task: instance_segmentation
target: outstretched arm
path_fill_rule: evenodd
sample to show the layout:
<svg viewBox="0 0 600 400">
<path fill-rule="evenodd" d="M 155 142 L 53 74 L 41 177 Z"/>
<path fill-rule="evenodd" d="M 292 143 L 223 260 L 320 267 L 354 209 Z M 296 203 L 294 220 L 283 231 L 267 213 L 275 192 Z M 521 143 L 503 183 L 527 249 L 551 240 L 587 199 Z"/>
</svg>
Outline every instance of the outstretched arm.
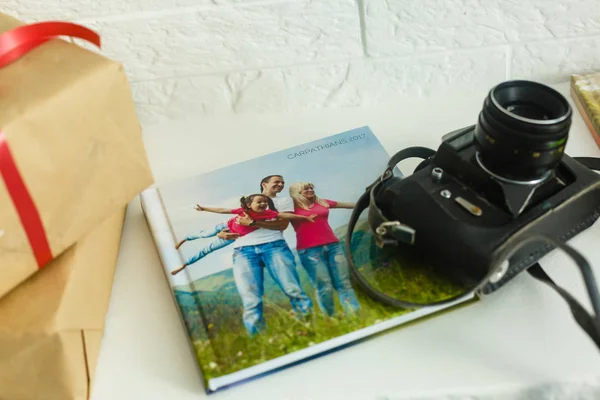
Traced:
<svg viewBox="0 0 600 400">
<path fill-rule="evenodd" d="M 345 202 L 337 202 L 337 204 L 330 208 L 339 208 L 352 209 L 355 207 L 355 203 Z"/>
<path fill-rule="evenodd" d="M 314 222 L 314 218 L 318 215 L 314 214 L 310 215 L 312 216 L 305 216 L 289 213 L 279 213 L 278 218 L 280 218 L 286 220 L 307 220 L 311 222 Z"/>
<path fill-rule="evenodd" d="M 258 221 L 254 221 L 253 227 L 256 227 L 265 229 L 282 231 L 286 229 L 289 224 L 288 220 L 279 219 L 281 220 L 267 221 L 262 220 Z M 242 216 L 237 220 L 241 225 L 248 226 L 253 222 L 253 219 L 248 216 Z"/>
<path fill-rule="evenodd" d="M 196 204 L 195 209 L 198 211 L 206 211 L 214 213 L 225 214 L 232 214 L 231 209 L 224 208 L 208 207 L 197 205 Z"/>
</svg>

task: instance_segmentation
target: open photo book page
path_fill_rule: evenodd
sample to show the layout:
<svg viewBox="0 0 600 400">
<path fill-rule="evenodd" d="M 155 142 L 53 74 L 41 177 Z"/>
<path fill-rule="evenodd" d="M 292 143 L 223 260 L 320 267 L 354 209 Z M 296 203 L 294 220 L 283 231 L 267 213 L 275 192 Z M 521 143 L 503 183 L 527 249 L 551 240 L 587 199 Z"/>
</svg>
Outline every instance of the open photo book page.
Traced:
<svg viewBox="0 0 600 400">
<path fill-rule="evenodd" d="M 415 310 L 392 308 L 371 299 L 354 284 L 349 270 L 344 242 L 351 213 L 356 201 L 370 184 L 385 170 L 389 155 L 367 126 L 318 140 L 149 189 L 142 194 L 142 205 L 167 277 L 209 392 L 339 349 L 374 334 L 458 304 Z M 423 271 L 395 259 L 385 260 L 374 257 L 376 246 L 364 212 L 352 237 L 352 256 L 361 274 L 383 283 L 392 291 L 413 291 L 414 297 L 453 296 L 456 289 L 450 283 L 428 280 Z"/>
</svg>

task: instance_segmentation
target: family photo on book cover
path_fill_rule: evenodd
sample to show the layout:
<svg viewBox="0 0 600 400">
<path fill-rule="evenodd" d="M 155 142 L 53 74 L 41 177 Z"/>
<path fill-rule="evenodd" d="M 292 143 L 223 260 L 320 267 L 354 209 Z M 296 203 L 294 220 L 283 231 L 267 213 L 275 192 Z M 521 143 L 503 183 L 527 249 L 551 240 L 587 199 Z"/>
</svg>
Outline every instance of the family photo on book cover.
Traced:
<svg viewBox="0 0 600 400">
<path fill-rule="evenodd" d="M 168 230 L 161 233 L 159 248 L 165 255 L 162 263 L 206 381 L 314 348 L 324 353 L 329 340 L 361 332 L 366 328 L 414 311 L 388 307 L 371 299 L 353 284 L 347 260 L 345 241 L 347 226 L 355 203 L 367 187 L 385 169 L 389 155 L 367 126 L 217 169 L 161 186 L 157 190 Z M 451 295 L 453 288 L 444 282 L 432 282 L 425 286 L 419 269 L 398 271 L 402 266 L 396 261 L 379 257 L 364 214 L 359 221 L 352 237 L 352 256 L 361 273 L 393 292 L 414 292 L 418 296 Z"/>
<path fill-rule="evenodd" d="M 301 265 L 307 273 L 316 291 L 316 297 L 320 310 L 331 316 L 335 313 L 333 297 L 336 292 L 345 313 L 350 314 L 360 307 L 350 281 L 348 267 L 342 246 L 328 222 L 330 209 L 343 208 L 352 209 L 355 204 L 319 198 L 316 193 L 314 184 L 307 182 L 294 182 L 289 189 L 290 197 L 279 196 L 286 185 L 282 175 L 269 175 L 260 180 L 261 192 L 242 197 L 238 208 L 230 209 L 196 205 L 195 210 L 236 215 L 224 222 L 186 237 L 176 245 L 178 249 L 184 242 L 204 238 L 213 238 L 172 274 L 178 273 L 211 252 L 233 244 L 233 268 L 235 284 L 243 304 L 243 321 L 249 335 L 259 333 L 265 326 L 263 313 L 264 279 L 265 269 L 282 292 L 287 296 L 294 311 L 303 315 L 311 312 L 314 305 L 301 286 L 294 255 L 285 240 L 282 233 L 290 221 L 296 236 L 296 247 Z"/>
</svg>

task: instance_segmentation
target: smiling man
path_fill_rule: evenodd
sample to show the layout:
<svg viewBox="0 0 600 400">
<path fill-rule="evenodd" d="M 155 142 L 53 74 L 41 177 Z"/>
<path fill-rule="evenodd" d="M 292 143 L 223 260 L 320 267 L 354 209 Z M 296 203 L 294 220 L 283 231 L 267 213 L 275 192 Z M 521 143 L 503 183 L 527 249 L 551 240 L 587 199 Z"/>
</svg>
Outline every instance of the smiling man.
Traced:
<svg viewBox="0 0 600 400">
<path fill-rule="evenodd" d="M 240 238 L 236 235 L 226 232 L 222 232 L 217 235 L 224 239 L 235 239 L 233 255 L 233 267 L 234 277 L 238 291 L 242 299 L 244 309 L 243 321 L 249 335 L 252 336 L 261 331 L 265 325 L 263 313 L 264 275 L 263 266 L 267 270 L 278 286 L 288 297 L 294 311 L 303 315 L 307 314 L 312 309 L 312 303 L 310 299 L 301 288 L 296 268 L 295 257 L 284 239 L 283 232 L 289 225 L 289 221 L 282 220 L 262 221 L 254 221 L 247 216 L 239 220 L 240 224 L 260 228 Z M 278 212 L 295 212 L 292 198 L 276 196 L 284 189 L 285 183 L 283 177 L 279 175 L 269 175 L 260 182 L 261 193 L 265 194 L 271 198 Z"/>
</svg>

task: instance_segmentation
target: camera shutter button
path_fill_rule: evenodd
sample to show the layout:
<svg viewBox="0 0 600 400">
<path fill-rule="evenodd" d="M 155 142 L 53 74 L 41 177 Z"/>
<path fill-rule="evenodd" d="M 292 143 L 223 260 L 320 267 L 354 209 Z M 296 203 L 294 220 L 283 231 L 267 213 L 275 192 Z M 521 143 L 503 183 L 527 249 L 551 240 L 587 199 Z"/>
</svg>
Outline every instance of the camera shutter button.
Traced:
<svg viewBox="0 0 600 400">
<path fill-rule="evenodd" d="M 437 167 L 434 167 L 431 174 L 432 179 L 437 182 L 441 181 L 441 180 L 443 176 L 443 171 L 441 168 Z"/>
</svg>

